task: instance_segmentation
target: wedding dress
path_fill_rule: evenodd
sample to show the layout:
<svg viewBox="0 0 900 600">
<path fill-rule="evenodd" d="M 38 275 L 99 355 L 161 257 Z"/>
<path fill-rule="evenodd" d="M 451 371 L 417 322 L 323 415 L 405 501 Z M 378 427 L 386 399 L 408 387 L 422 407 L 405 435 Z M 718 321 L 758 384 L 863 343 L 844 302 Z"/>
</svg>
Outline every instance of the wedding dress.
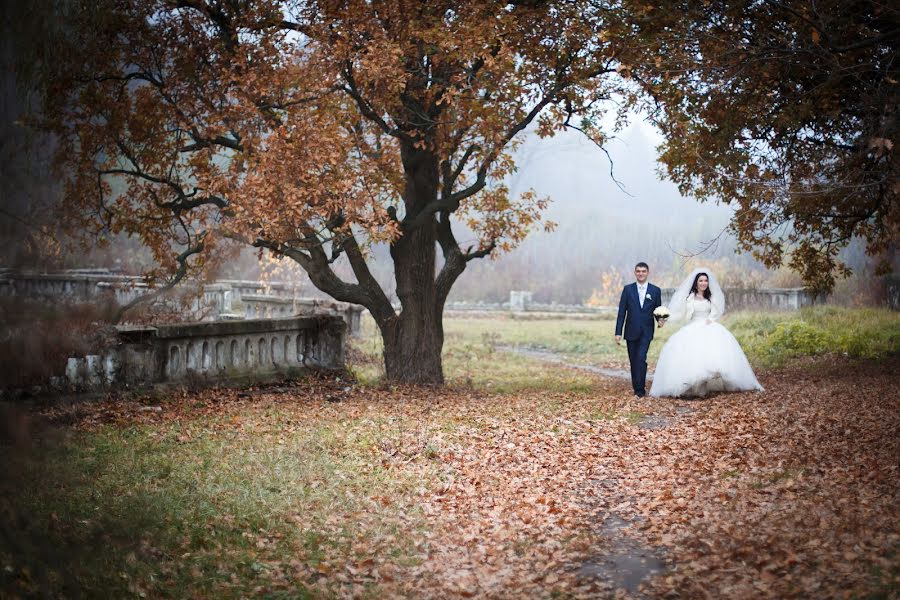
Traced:
<svg viewBox="0 0 900 600">
<path fill-rule="evenodd" d="M 688 295 L 675 297 L 684 292 L 684 282 L 674 294 L 669 306 L 673 320 L 687 319 L 687 324 L 671 336 L 662 349 L 656 367 L 650 392 L 651 396 L 687 397 L 704 396 L 711 392 L 726 391 L 762 390 L 744 353 L 735 337 L 723 326 L 715 321 L 724 313 L 724 294 L 707 269 L 696 269 L 688 279 Z M 689 291 L 694 276 L 701 272 L 707 274 L 710 282 L 711 300 L 698 298 Z"/>
</svg>

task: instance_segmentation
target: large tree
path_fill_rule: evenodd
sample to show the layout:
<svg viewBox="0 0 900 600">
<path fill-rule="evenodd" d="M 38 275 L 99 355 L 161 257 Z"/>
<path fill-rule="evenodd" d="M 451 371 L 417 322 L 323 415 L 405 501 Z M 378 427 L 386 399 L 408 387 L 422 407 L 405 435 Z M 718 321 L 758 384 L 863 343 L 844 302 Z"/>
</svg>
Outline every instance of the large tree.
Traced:
<svg viewBox="0 0 900 600">
<path fill-rule="evenodd" d="M 502 182 L 515 166 L 508 153 L 520 132 L 533 125 L 543 135 L 597 117 L 617 87 L 615 53 L 603 32 L 613 12 L 605 3 L 585 1 L 397 0 L 333 0 L 278 2 L 271 0 L 111 0 L 63 3 L 69 27 L 60 60 L 46 66 L 45 126 L 59 137 L 59 160 L 67 179 L 66 219 L 71 231 L 102 237 L 113 232 L 137 235 L 153 250 L 163 273 L 177 277 L 221 259 L 225 240 L 239 240 L 297 261 L 316 286 L 336 299 L 368 307 L 383 336 L 386 374 L 392 381 L 442 383 L 442 310 L 449 291 L 469 262 L 514 246 L 537 224 L 546 201 L 528 193 L 511 198 Z M 389 241 L 401 310 L 396 311 L 368 268 L 366 246 L 376 241 Z M 333 266 L 341 255 L 349 262 L 355 280 L 340 279 Z M 459 244 L 460 224 L 477 234 L 473 243 Z"/>
<path fill-rule="evenodd" d="M 653 6 L 640 0 L 624 0 L 623 18 L 615 35 L 629 42 L 620 56 L 628 73 L 652 101 L 646 108 L 665 134 L 661 160 L 683 193 L 734 204 L 736 211 L 731 227 L 741 245 L 772 268 L 786 261 L 814 288 L 830 290 L 836 275 L 847 272 L 837 253 L 855 236 L 866 239 L 869 254 L 883 257 L 893 252 L 900 226 L 898 128 L 898 82 L 900 74 L 900 13 L 896 3 L 867 0 L 682 0 Z"/>
</svg>

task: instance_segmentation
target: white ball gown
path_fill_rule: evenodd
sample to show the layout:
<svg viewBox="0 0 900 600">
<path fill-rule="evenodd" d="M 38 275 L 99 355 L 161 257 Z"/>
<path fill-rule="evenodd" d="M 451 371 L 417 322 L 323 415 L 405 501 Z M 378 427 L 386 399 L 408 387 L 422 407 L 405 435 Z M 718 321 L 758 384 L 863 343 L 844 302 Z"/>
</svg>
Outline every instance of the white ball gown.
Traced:
<svg viewBox="0 0 900 600">
<path fill-rule="evenodd" d="M 717 317 L 709 300 L 691 298 L 688 302 L 689 322 L 670 337 L 661 351 L 654 374 L 650 395 L 657 397 L 703 397 L 711 392 L 728 391 L 763 390 L 755 376 L 749 362 L 735 337 L 723 326 L 713 320 Z"/>
</svg>

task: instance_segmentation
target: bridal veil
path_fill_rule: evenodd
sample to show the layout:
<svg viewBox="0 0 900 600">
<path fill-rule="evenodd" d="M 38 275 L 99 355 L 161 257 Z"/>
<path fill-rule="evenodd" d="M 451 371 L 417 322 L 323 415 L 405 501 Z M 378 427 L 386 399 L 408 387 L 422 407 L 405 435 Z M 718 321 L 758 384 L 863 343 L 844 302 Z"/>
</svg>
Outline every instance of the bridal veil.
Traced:
<svg viewBox="0 0 900 600">
<path fill-rule="evenodd" d="M 709 289 L 711 296 L 710 301 L 714 312 L 719 315 L 723 315 L 725 310 L 725 297 L 721 287 L 712 272 L 707 268 L 700 267 L 693 270 L 679 285 L 673 293 L 668 305 L 670 313 L 670 320 L 677 321 L 685 318 L 687 311 L 687 302 L 695 278 L 698 274 L 703 273 L 707 275 L 709 280 Z"/>
</svg>

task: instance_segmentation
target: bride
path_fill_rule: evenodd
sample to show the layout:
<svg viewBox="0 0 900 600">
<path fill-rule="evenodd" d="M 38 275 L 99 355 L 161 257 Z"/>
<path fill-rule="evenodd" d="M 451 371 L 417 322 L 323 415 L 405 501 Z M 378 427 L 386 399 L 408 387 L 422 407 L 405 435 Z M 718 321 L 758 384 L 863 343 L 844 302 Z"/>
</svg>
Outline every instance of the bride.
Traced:
<svg viewBox="0 0 900 600">
<path fill-rule="evenodd" d="M 707 269 L 695 269 L 677 288 L 669 302 L 670 320 L 686 319 L 687 324 L 671 336 L 664 346 L 657 362 L 650 395 L 677 397 L 704 396 L 710 392 L 725 391 L 762 390 L 743 351 L 734 336 L 723 326 L 715 321 L 723 315 L 725 308 L 725 299 L 721 288 L 712 274 Z"/>
</svg>

